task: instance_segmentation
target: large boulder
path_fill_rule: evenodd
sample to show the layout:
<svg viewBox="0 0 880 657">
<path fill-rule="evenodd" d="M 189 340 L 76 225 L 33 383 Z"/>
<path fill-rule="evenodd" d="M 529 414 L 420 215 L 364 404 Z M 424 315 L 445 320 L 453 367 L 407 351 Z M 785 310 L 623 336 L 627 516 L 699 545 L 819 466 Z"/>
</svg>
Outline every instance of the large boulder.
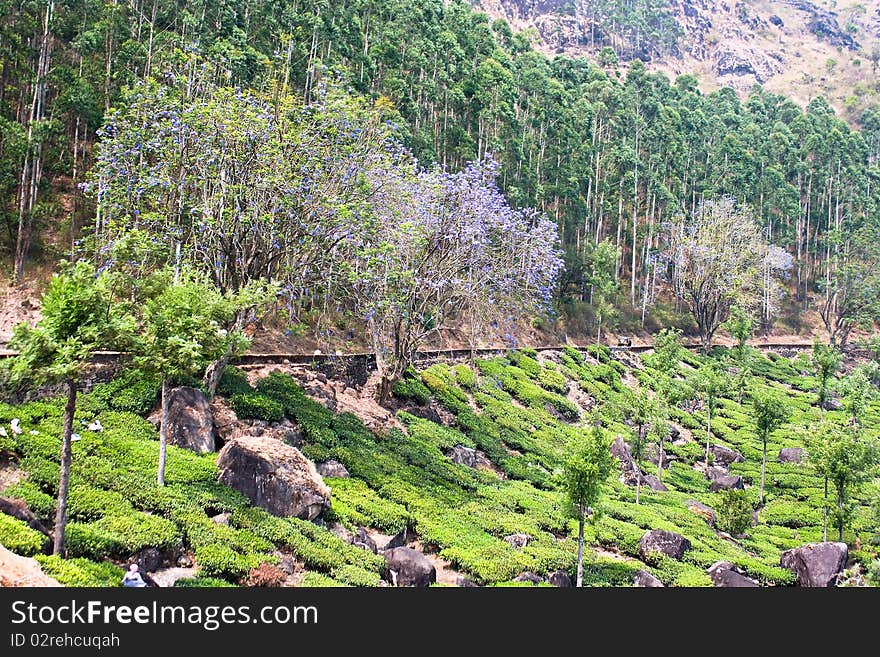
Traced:
<svg viewBox="0 0 880 657">
<path fill-rule="evenodd" d="M 513 581 L 523 583 L 528 582 L 534 585 L 540 584 L 543 580 L 539 576 L 532 572 L 528 571 L 524 571 L 514 578 Z"/>
<path fill-rule="evenodd" d="M 705 519 L 707 523 L 710 527 L 714 526 L 716 519 L 716 513 L 712 508 L 696 500 L 688 500 L 686 504 L 689 510 Z"/>
<path fill-rule="evenodd" d="M 831 587 L 836 584 L 838 575 L 845 567 L 848 556 L 848 548 L 846 544 L 841 542 L 820 542 L 822 543 L 809 544 L 783 552 L 780 562 L 782 566 L 791 570 L 797 574 L 797 581 L 799 586 L 810 587 Z"/>
<path fill-rule="evenodd" d="M 637 587 L 654 588 L 659 588 L 664 587 L 662 581 L 652 574 L 642 569 L 636 571 L 633 577 L 633 586 Z"/>
<path fill-rule="evenodd" d="M 568 588 L 572 587 L 572 582 L 570 577 L 566 571 L 562 570 L 558 570 L 550 573 L 546 576 L 546 581 L 551 585 L 562 588 Z"/>
<path fill-rule="evenodd" d="M 778 455 L 778 461 L 781 463 L 793 463 L 798 464 L 802 462 L 806 451 L 802 448 L 793 447 L 795 448 L 781 448 Z"/>
<path fill-rule="evenodd" d="M 309 520 L 313 519 L 330 506 L 330 490 L 316 470 L 314 465 L 297 449 L 273 438 L 264 436 L 244 436 L 235 439 L 225 445 L 219 454 L 217 465 L 220 471 L 219 481 L 241 492 L 254 504 L 277 516 L 293 516 Z"/>
<path fill-rule="evenodd" d="M 726 465 L 737 462 L 742 462 L 745 460 L 742 454 L 732 449 L 719 445 L 712 445 L 710 448 L 710 452 L 714 457 L 714 462 Z"/>
<path fill-rule="evenodd" d="M 170 444 L 189 449 L 197 453 L 207 453 L 215 451 L 216 447 L 213 417 L 209 401 L 203 392 L 195 388 L 184 386 L 173 389 L 170 393 L 168 403 L 168 424 L 167 437 Z"/>
<path fill-rule="evenodd" d="M 427 587 L 436 581 L 436 569 L 424 555 L 417 550 L 407 547 L 398 547 L 384 552 L 386 563 L 386 578 L 394 585 L 400 587 Z"/>
<path fill-rule="evenodd" d="M 654 475 L 643 475 L 642 480 L 642 484 L 655 491 L 666 491 L 669 489 Z"/>
<path fill-rule="evenodd" d="M 610 450 L 612 455 L 618 459 L 621 470 L 627 473 L 635 470 L 635 465 L 628 445 L 620 434 L 618 434 L 612 444 Z"/>
<path fill-rule="evenodd" d="M 743 489 L 744 487 L 742 477 L 738 475 L 725 475 L 714 479 L 710 485 L 710 492 L 717 492 L 721 490 L 736 489 Z"/>
<path fill-rule="evenodd" d="M 707 569 L 707 574 L 709 575 L 716 587 L 728 587 L 732 588 L 743 587 L 757 587 L 758 583 L 747 577 L 743 571 L 730 562 L 718 561 Z"/>
<path fill-rule="evenodd" d="M 13 553 L 0 544 L 0 587 L 58 587 L 62 586 L 57 581 L 42 572 L 40 564 L 35 559 L 21 556 Z"/>
<path fill-rule="evenodd" d="M 674 559 L 680 560 L 685 552 L 691 548 L 691 544 L 689 540 L 683 536 L 674 532 L 663 530 L 650 530 L 644 534 L 639 543 L 638 552 L 640 557 L 644 562 L 650 560 L 652 553 L 657 553 L 668 556 Z"/>
<path fill-rule="evenodd" d="M 447 455 L 454 463 L 477 469 L 484 469 L 491 468 L 492 464 L 483 452 L 478 450 L 461 445 L 457 445 L 450 450 Z"/>
<path fill-rule="evenodd" d="M 316 464 L 316 470 L 322 477 L 339 478 L 346 478 L 350 477 L 350 474 L 344 465 L 334 459 L 329 459 L 331 460 Z"/>
</svg>

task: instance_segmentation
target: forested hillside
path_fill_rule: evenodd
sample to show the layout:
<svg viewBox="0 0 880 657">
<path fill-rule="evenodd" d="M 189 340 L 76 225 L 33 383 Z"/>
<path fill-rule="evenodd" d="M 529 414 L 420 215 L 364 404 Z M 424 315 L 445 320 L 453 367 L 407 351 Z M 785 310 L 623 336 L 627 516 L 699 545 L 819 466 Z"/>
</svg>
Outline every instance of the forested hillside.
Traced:
<svg viewBox="0 0 880 657">
<path fill-rule="evenodd" d="M 785 248 L 794 258 L 791 288 L 801 308 L 818 307 L 863 274 L 858 263 L 873 261 L 878 229 L 880 124 L 869 111 L 860 132 L 851 129 L 818 97 L 805 108 L 757 88 L 744 103 L 731 89 L 701 95 L 693 77 L 649 74 L 639 60 L 624 66 L 608 51 L 598 61 L 544 56 L 502 22 L 491 22 L 464 2 L 408 2 L 404 1 L 171 3 L 165 2 L 6 2 L 2 7 L 0 95 L 0 189 L 8 272 L 21 280 L 35 260 L 54 260 L 93 228 L 97 198 L 79 189 L 95 163 L 98 131 L 111 107 L 126 106 L 125 88 L 152 77 L 167 85 L 167 73 L 212 63 L 205 84 L 248 88 L 267 103 L 285 94 L 313 101 L 323 80 L 338 79 L 384 112 L 400 116 L 396 134 L 425 165 L 435 161 L 453 170 L 492 154 L 499 162 L 499 184 L 512 205 L 537 207 L 557 222 L 566 254 L 567 273 L 558 292 L 565 311 L 576 316 L 579 302 L 590 300 L 595 245 L 608 238 L 618 249 L 613 272 L 622 283 L 617 305 L 642 318 L 671 278 L 665 229 L 695 211 L 702 200 L 731 195 L 745 204 L 772 242 Z M 769 321 L 768 300 L 762 314 Z"/>
</svg>

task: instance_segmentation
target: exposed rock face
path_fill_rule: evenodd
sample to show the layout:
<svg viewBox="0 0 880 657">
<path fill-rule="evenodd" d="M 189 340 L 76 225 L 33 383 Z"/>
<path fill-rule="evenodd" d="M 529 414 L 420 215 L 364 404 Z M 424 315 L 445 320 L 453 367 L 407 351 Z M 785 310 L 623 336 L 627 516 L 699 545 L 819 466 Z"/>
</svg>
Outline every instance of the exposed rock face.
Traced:
<svg viewBox="0 0 880 657">
<path fill-rule="evenodd" d="M 719 47 L 715 54 L 715 73 L 720 78 L 730 77 L 753 76 L 758 83 L 764 83 L 779 71 L 779 67 L 764 53 L 747 46 L 741 45 L 728 44 Z"/>
<path fill-rule="evenodd" d="M 399 587 L 424 587 L 428 586 L 436 581 L 436 571 L 434 567 L 423 554 L 411 548 L 405 547 L 398 547 L 384 552 L 386 563 L 386 576 L 391 583 Z"/>
<path fill-rule="evenodd" d="M 343 464 L 333 459 L 324 462 L 316 464 L 316 470 L 322 477 L 341 478 L 346 478 L 350 477 L 350 474 Z"/>
<path fill-rule="evenodd" d="M 783 448 L 779 451 L 778 458 L 779 463 L 794 463 L 798 464 L 802 462 L 806 451 L 802 448 Z"/>
<path fill-rule="evenodd" d="M 562 588 L 567 588 L 572 587 L 572 581 L 568 574 L 562 570 L 558 570 L 548 574 L 546 578 L 547 582 L 554 586 Z"/>
<path fill-rule="evenodd" d="M 707 569 L 707 573 L 713 581 L 716 587 L 757 587 L 758 583 L 747 577 L 743 571 L 730 562 L 720 561 L 715 563 Z"/>
<path fill-rule="evenodd" d="M 710 485 L 710 490 L 713 492 L 717 492 L 721 490 L 736 489 L 743 489 L 744 487 L 742 477 L 738 475 L 735 476 L 731 475 L 725 475 L 714 479 Z"/>
<path fill-rule="evenodd" d="M 694 513 L 704 518 L 709 526 L 714 526 L 716 519 L 716 513 L 712 508 L 696 500 L 688 500 L 687 503 L 688 509 Z"/>
<path fill-rule="evenodd" d="M 513 581 L 516 582 L 530 582 L 536 585 L 542 583 L 543 580 L 536 574 L 528 571 L 525 571 L 516 576 Z"/>
<path fill-rule="evenodd" d="M 691 548 L 691 544 L 689 540 L 683 536 L 674 532 L 663 530 L 650 530 L 644 534 L 639 543 L 638 554 L 643 561 L 651 559 L 651 553 L 659 553 L 675 559 L 680 560 L 685 552 Z"/>
<path fill-rule="evenodd" d="M 167 433 L 169 443 L 175 445 L 189 449 L 197 453 L 208 453 L 216 450 L 213 416 L 210 405 L 206 396 L 200 390 L 186 386 L 172 389 L 168 403 L 168 413 L 169 425 Z"/>
<path fill-rule="evenodd" d="M 715 463 L 720 463 L 726 466 L 732 463 L 744 462 L 744 457 L 738 452 L 732 449 L 719 445 L 712 445 L 710 448 L 710 452 L 714 457 Z"/>
<path fill-rule="evenodd" d="M 294 516 L 309 520 L 313 519 L 330 506 L 330 489 L 324 483 L 311 461 L 305 458 L 299 450 L 275 439 L 263 436 L 243 436 L 230 442 L 221 450 L 217 463 L 220 472 L 219 481 L 242 492 L 254 504 L 277 516 Z"/>
<path fill-rule="evenodd" d="M 642 480 L 643 484 L 652 490 L 657 491 L 667 491 L 668 489 L 656 476 L 652 475 L 643 475 Z"/>
<path fill-rule="evenodd" d="M 786 551 L 782 554 L 780 562 L 783 567 L 788 568 L 796 573 L 799 586 L 810 587 L 831 587 L 836 584 L 838 574 L 844 569 L 848 556 L 848 548 L 845 543 L 833 542 L 809 544 Z"/>
<path fill-rule="evenodd" d="M 531 540 L 532 537 L 527 534 L 521 533 L 516 533 L 504 537 L 504 541 L 508 543 L 512 547 L 516 549 L 521 549 L 527 546 Z"/>
<path fill-rule="evenodd" d="M 633 585 L 637 587 L 654 588 L 659 588 L 664 587 L 663 583 L 654 575 L 644 570 L 637 570 L 633 578 Z"/>
<path fill-rule="evenodd" d="M 414 532 L 406 527 L 403 530 L 389 540 L 388 542 L 383 549 L 388 550 L 404 546 L 417 538 Z"/>
<path fill-rule="evenodd" d="M 357 529 L 352 538 L 351 544 L 355 546 L 371 552 L 374 554 L 378 553 L 377 543 L 368 535 L 365 529 L 361 527 Z"/>
<path fill-rule="evenodd" d="M 61 585 L 55 580 L 42 572 L 40 564 L 35 559 L 20 556 L 13 553 L 0 544 L 0 587 L 60 587 Z"/>
<path fill-rule="evenodd" d="M 484 468 L 492 468 L 492 463 L 483 452 L 475 449 L 466 447 L 462 445 L 457 445 L 450 450 L 447 455 L 454 463 L 477 469 Z"/>
<path fill-rule="evenodd" d="M 133 559 L 134 562 L 138 564 L 142 573 L 151 572 L 155 572 L 161 568 L 164 560 L 164 554 L 157 548 L 148 547 L 137 553 Z"/>
</svg>

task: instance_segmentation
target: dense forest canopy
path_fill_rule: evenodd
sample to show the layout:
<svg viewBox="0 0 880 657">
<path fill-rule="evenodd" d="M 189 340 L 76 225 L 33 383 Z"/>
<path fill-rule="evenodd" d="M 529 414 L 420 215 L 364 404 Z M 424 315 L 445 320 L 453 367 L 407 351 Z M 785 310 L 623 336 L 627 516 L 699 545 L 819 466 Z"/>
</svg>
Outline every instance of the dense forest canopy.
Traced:
<svg viewBox="0 0 880 657">
<path fill-rule="evenodd" d="M 0 11 L 0 201 L 4 248 L 14 262 L 13 275 L 21 280 L 30 260 L 44 251 L 61 250 L 68 233 L 72 245 L 94 225 L 96 198 L 83 197 L 78 187 L 94 164 L 100 128 L 112 107 L 129 102 L 125 90 L 152 78 L 164 85 L 167 74 L 196 59 L 214 63 L 212 75 L 192 76 L 207 85 L 246 89 L 270 103 L 294 96 L 313 101 L 323 79 L 331 75 L 399 121 L 397 135 L 423 164 L 437 163 L 453 171 L 491 155 L 499 161 L 499 185 L 513 206 L 536 207 L 557 222 L 569 273 L 558 293 L 570 314 L 589 298 L 590 284 L 580 273 L 594 246 L 608 238 L 620 251 L 613 272 L 621 284 L 621 306 L 646 309 L 655 299 L 658 281 L 673 279 L 665 227 L 696 211 L 703 201 L 728 196 L 748 207 L 768 239 L 794 256 L 793 283 L 802 307 L 819 307 L 832 331 L 844 308 L 856 253 L 871 267 L 871 251 L 858 245 L 877 243 L 880 178 L 880 128 L 876 111 L 866 111 L 861 132 L 848 127 L 821 97 L 805 108 L 756 87 L 744 103 L 730 88 L 704 96 L 690 75 L 672 81 L 636 60 L 623 69 L 612 51 L 597 62 L 566 57 L 548 59 L 501 21 L 492 22 L 465 2 L 382 0 L 256 2 L 249 0 L 186 3 L 161 0 L 105 1 L 3 0 Z M 649 3 L 631 3 L 636 19 Z M 870 318 L 871 304 L 856 313 Z"/>
</svg>

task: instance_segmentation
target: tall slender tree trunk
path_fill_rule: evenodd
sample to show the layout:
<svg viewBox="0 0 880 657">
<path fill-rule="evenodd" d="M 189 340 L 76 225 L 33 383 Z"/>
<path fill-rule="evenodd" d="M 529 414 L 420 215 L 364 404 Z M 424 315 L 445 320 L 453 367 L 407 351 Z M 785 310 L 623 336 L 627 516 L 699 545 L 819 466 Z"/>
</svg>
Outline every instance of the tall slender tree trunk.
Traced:
<svg viewBox="0 0 880 657">
<path fill-rule="evenodd" d="M 583 577 L 583 557 L 584 535 L 584 520 L 585 512 L 581 508 L 579 516 L 578 546 L 577 561 L 576 584 L 578 588 L 582 587 Z"/>
<path fill-rule="evenodd" d="M 635 502 L 637 505 L 640 504 L 640 491 L 641 485 L 642 475 L 640 467 L 636 463 L 635 470 L 637 479 L 636 486 L 636 493 Z"/>
<path fill-rule="evenodd" d="M 844 542 L 844 491 L 842 487 L 838 486 L 837 498 L 838 516 L 839 542 Z"/>
<path fill-rule="evenodd" d="M 659 445 L 659 451 L 658 464 L 657 475 L 658 479 L 662 484 L 662 472 L 663 464 L 665 456 L 664 449 L 664 441 L 660 438 Z"/>
<path fill-rule="evenodd" d="M 709 462 L 710 445 L 711 437 L 711 428 L 712 410 L 711 403 L 707 403 L 708 412 L 707 425 L 706 441 L 705 462 L 705 466 L 708 472 Z"/>
<path fill-rule="evenodd" d="M 765 474 L 767 451 L 767 437 L 765 436 L 762 441 L 763 445 L 762 455 L 761 474 L 760 502 L 763 507 L 764 502 L 765 480 Z"/>
<path fill-rule="evenodd" d="M 167 378 L 162 380 L 161 396 L 160 444 L 157 481 L 159 486 L 165 486 L 165 473 L 167 450 L 167 434 L 169 418 L 170 387 Z"/>
<path fill-rule="evenodd" d="M 73 424 L 76 406 L 77 386 L 74 380 L 68 378 L 67 383 L 68 388 L 63 421 L 62 445 L 59 482 L 54 532 L 53 554 L 60 557 L 64 557 L 65 543 L 65 532 L 67 521 L 67 509 L 72 452 L 72 442 Z"/>
<path fill-rule="evenodd" d="M 823 542 L 827 542 L 828 538 L 828 478 L 826 475 L 824 478 L 824 492 L 823 515 Z"/>
</svg>

